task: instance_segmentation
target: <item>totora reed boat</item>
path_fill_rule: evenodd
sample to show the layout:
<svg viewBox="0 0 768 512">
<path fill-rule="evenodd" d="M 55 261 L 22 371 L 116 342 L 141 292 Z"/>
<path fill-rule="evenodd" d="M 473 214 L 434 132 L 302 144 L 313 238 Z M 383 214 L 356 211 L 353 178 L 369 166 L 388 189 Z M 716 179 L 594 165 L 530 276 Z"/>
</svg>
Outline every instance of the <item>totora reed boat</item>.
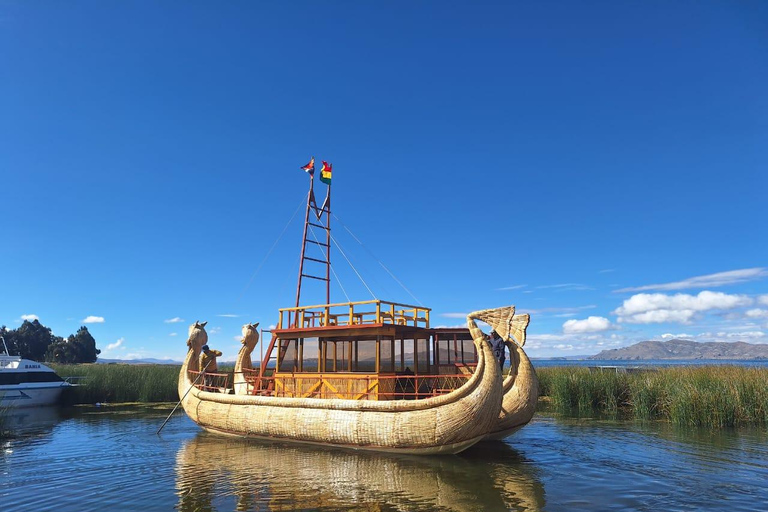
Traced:
<svg viewBox="0 0 768 512">
<path fill-rule="evenodd" d="M 305 166 L 310 178 L 295 307 L 280 309 L 278 321 L 258 367 L 254 367 L 251 356 L 260 339 L 258 324 L 246 324 L 233 375 L 206 371 L 199 364 L 201 350 L 208 340 L 205 324 L 197 322 L 189 328 L 188 352 L 180 373 L 178 389 L 183 409 L 192 420 L 208 431 L 226 435 L 410 454 L 454 454 L 482 441 L 502 439 L 528 423 L 533 415 L 538 395 L 538 381 L 530 361 L 523 349 L 529 315 L 516 315 L 514 306 L 476 311 L 467 315 L 467 328 L 430 328 L 430 308 L 378 300 L 340 303 L 330 303 L 330 170 L 326 199 L 318 209 L 313 190 L 314 167 Z M 326 282 L 326 304 L 300 306 L 302 279 L 318 279 Z M 504 340 L 509 354 L 510 367 L 505 375 L 477 321 L 484 322 Z M 325 277 L 305 273 L 306 260 L 325 265 Z M 326 244 L 307 238 L 312 226 L 325 230 Z M 323 259 L 306 255 L 309 244 L 321 251 Z M 310 221 L 310 212 L 314 214 L 321 225 Z"/>
</svg>

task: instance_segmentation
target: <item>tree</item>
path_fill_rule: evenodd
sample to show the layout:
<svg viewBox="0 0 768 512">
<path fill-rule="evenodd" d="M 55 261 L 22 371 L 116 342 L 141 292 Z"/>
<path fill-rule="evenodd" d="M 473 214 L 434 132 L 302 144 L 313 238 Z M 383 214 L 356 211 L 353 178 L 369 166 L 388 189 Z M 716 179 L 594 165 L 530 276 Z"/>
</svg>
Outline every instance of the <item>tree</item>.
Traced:
<svg viewBox="0 0 768 512">
<path fill-rule="evenodd" d="M 19 328 L 15 330 L 5 330 L 3 335 L 11 355 L 18 355 L 24 358 L 38 361 L 43 359 L 50 344 L 63 339 L 54 335 L 49 328 L 44 326 L 36 319 L 31 322 L 26 319 Z"/>
<path fill-rule="evenodd" d="M 96 361 L 100 350 L 96 348 L 95 340 L 85 326 L 82 326 L 75 335 L 71 335 L 65 340 L 60 338 L 58 341 L 49 345 L 45 354 L 45 360 L 49 362 L 55 362 L 68 364 L 77 363 L 92 363 Z"/>
</svg>

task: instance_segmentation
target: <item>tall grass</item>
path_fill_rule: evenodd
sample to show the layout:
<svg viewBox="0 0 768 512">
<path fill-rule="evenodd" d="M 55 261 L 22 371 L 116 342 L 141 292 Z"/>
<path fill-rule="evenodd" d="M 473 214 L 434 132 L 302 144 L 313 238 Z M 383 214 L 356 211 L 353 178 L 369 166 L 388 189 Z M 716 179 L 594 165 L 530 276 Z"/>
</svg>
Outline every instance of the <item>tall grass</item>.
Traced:
<svg viewBox="0 0 768 512">
<path fill-rule="evenodd" d="M 177 389 L 180 366 L 170 365 L 89 364 L 70 365 L 50 365 L 62 378 L 73 377 L 84 377 L 84 384 L 68 390 L 63 399 L 66 403 L 77 404 L 132 402 L 176 402 L 179 398 Z"/>
<path fill-rule="evenodd" d="M 746 425 L 768 426 L 768 368 L 754 368 L 735 366 L 703 366 L 699 367 L 678 367 L 632 373 L 616 373 L 612 371 L 597 371 L 586 368 L 570 367 L 543 368 L 537 371 L 540 382 L 540 395 L 550 397 L 552 405 L 561 410 L 591 411 L 612 413 L 623 412 L 640 419 L 664 419 L 681 426 L 718 428 Z"/>
</svg>

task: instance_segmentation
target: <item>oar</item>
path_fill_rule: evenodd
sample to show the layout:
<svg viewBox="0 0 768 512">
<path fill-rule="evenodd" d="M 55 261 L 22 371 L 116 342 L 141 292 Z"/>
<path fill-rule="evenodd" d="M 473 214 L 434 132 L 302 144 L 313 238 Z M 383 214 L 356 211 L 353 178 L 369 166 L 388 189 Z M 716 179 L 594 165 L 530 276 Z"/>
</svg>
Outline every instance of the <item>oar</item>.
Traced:
<svg viewBox="0 0 768 512">
<path fill-rule="evenodd" d="M 184 394 L 173 409 L 172 411 L 163 423 L 156 433 L 156 434 L 160 435 L 159 434 L 183 400 L 195 385 L 197 382 L 207 369 L 207 368 L 213 360 L 212 358 L 206 365 L 202 372 L 199 373 L 197 377 L 189 388 Z"/>
</svg>

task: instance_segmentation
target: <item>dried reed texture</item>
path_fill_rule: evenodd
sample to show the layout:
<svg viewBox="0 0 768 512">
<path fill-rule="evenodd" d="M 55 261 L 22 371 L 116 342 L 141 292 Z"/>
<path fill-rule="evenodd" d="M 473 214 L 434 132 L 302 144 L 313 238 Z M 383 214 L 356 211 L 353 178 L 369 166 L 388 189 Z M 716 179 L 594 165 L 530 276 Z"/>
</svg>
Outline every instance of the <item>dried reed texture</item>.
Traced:
<svg viewBox="0 0 768 512">
<path fill-rule="evenodd" d="M 526 337 L 526 332 L 530 319 L 529 314 L 515 315 L 514 305 L 510 307 L 480 311 L 472 313 L 470 315 L 489 324 L 506 342 L 511 358 L 511 367 L 509 373 L 503 382 L 503 397 L 502 406 L 497 423 L 487 435 L 486 440 L 499 440 L 505 438 L 529 423 L 535 412 L 538 396 L 538 381 L 536 373 L 527 355 L 522 347 L 525 343 Z"/>
<path fill-rule="evenodd" d="M 242 338 L 241 342 L 243 345 L 240 350 L 237 357 L 234 370 L 233 385 L 235 394 L 248 395 L 248 387 L 243 370 L 246 369 L 253 369 L 251 354 L 259 340 L 258 327 L 259 323 L 254 324 L 247 324 L 242 327 Z"/>
<path fill-rule="evenodd" d="M 237 394 L 231 395 L 203 391 L 193 386 L 188 370 L 197 370 L 197 358 L 207 337 L 203 324 L 196 323 L 190 327 L 188 344 L 190 348 L 179 376 L 179 397 L 186 396 L 181 403 L 191 419 L 209 431 L 243 437 L 272 438 L 315 444 L 336 445 L 360 449 L 419 454 L 457 453 L 481 440 L 497 423 L 502 403 L 502 382 L 500 370 L 487 343 L 470 315 L 468 321 L 478 354 L 477 370 L 463 386 L 447 394 L 422 400 L 367 401 L 309 398 L 290 398 Z M 240 355 L 249 348 L 246 343 Z M 243 368 L 244 359 L 238 362 Z"/>
</svg>

